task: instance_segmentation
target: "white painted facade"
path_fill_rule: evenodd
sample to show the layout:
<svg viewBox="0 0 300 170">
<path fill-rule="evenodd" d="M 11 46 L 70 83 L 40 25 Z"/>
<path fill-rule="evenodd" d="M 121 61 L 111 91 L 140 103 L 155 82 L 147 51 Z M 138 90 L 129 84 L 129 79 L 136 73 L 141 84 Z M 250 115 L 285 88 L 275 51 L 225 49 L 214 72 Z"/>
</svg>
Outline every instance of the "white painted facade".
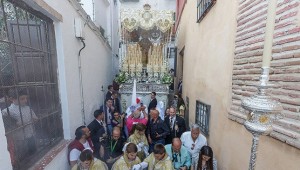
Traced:
<svg viewBox="0 0 300 170">
<path fill-rule="evenodd" d="M 119 9 L 118 7 L 119 1 L 113 0 L 81 0 L 80 4 L 81 3 L 83 8 L 90 17 L 97 27 L 100 27 L 104 29 L 104 38 L 106 38 L 108 42 L 111 46 L 112 50 L 111 57 L 112 55 L 112 62 L 114 66 L 112 69 L 113 74 L 116 74 L 118 71 L 118 67 L 114 67 L 118 65 L 118 60 L 117 56 L 119 48 Z"/>
<path fill-rule="evenodd" d="M 112 68 L 112 49 L 110 45 L 97 29 L 97 25 L 90 21 L 83 9 L 76 0 L 60 1 L 62 0 L 23 0 L 36 10 L 41 12 L 54 20 L 55 33 L 58 68 L 58 76 L 60 100 L 62 109 L 63 129 L 65 139 L 73 139 L 75 129 L 84 123 L 89 124 L 93 119 L 93 113 L 103 102 L 103 97 L 108 85 L 111 84 L 113 75 Z M 69 169 L 67 161 L 67 153 L 65 147 L 48 165 L 45 169 Z M 10 158 L 7 148 L 7 141 L 1 139 L 0 146 L 2 153 L 0 159 L 1 169 L 12 170 Z M 79 51 L 83 46 L 82 42 L 75 37 L 74 18 L 79 18 L 83 23 L 84 41 L 86 46 L 81 52 L 80 58 Z M 79 57 L 81 60 L 82 79 L 83 97 L 81 101 L 81 90 L 79 74 Z M 0 138 L 6 139 L 2 118 L 0 115 Z M 104 17 L 110 13 L 105 12 L 100 13 Z M 102 85 L 105 91 L 101 92 Z M 111 23 L 107 22 L 107 27 Z M 84 102 L 83 108 L 81 103 Z"/>
<path fill-rule="evenodd" d="M 56 47 L 57 54 L 59 91 L 62 111 L 63 129 L 65 139 L 74 139 L 74 130 L 79 126 L 85 123 L 88 124 L 93 118 L 93 111 L 98 108 L 103 102 L 103 92 L 101 92 L 101 86 L 106 91 L 107 87 L 112 81 L 112 79 L 118 70 L 118 60 L 117 56 L 119 48 L 119 8 L 124 7 L 137 8 L 141 9 L 145 3 L 149 3 L 153 9 L 157 9 L 161 10 L 168 9 L 175 10 L 176 0 L 165 0 L 141 1 L 133 3 L 123 3 L 118 7 L 119 1 L 109 0 L 81 0 L 82 6 L 75 0 L 62 1 L 60 0 L 23 0 L 34 9 L 41 12 L 54 20 Z M 44 169 L 69 169 L 67 161 L 67 148 L 64 148 Z M 7 150 L 7 141 L 3 139 L 0 143 L 0 148 L 3 152 L 0 158 L 1 169 L 12 169 L 9 152 Z M 75 29 L 74 22 L 75 18 L 79 18 L 82 22 L 84 39 L 86 46 L 81 52 L 80 57 L 78 56 L 79 51 L 83 46 L 82 42 L 75 37 Z M 80 58 L 82 75 L 83 100 L 81 100 L 81 88 L 79 74 L 79 58 Z M 5 138 L 5 132 L 2 118 L 0 115 L 0 137 Z M 100 27 L 104 28 L 105 32 L 104 36 L 96 29 Z M 82 102 L 85 104 L 82 108 Z"/>
</svg>

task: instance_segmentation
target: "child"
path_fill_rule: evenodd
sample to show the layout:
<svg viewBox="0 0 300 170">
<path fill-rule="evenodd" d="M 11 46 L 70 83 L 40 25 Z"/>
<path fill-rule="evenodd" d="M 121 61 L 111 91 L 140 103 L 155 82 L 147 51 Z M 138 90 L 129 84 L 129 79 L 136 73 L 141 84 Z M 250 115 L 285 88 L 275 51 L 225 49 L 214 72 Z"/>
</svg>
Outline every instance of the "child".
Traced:
<svg viewBox="0 0 300 170">
<path fill-rule="evenodd" d="M 145 129 L 146 131 L 147 126 L 141 123 L 138 123 L 134 125 L 132 131 L 133 131 L 131 136 L 128 138 L 128 142 L 131 142 L 137 145 L 139 150 L 137 154 L 141 161 L 143 161 L 145 157 L 149 155 L 148 152 L 149 146 L 145 133 Z"/>
<path fill-rule="evenodd" d="M 106 164 L 100 160 L 96 158 L 93 157 L 93 153 L 90 149 L 86 149 L 82 151 L 79 157 L 78 163 L 73 166 L 72 169 L 73 170 L 83 169 L 96 170 L 108 170 L 108 168 Z"/>
<path fill-rule="evenodd" d="M 136 145 L 133 143 L 128 143 L 125 150 L 124 155 L 117 160 L 114 164 L 112 168 L 112 170 L 132 170 L 132 167 L 135 165 L 140 163 L 140 159 L 137 156 L 138 149 Z"/>
<path fill-rule="evenodd" d="M 14 146 L 14 149 L 10 148 L 10 149 L 14 150 L 18 150 L 18 156 L 22 158 L 26 157 L 25 156 L 33 154 L 36 150 L 35 140 L 34 135 L 34 128 L 33 124 L 38 118 L 31 108 L 27 105 L 28 99 L 28 95 L 26 89 L 22 89 L 16 90 L 11 89 L 8 93 L 8 97 L 12 102 L 10 106 L 2 111 L 2 115 L 4 116 L 8 116 L 12 118 L 16 121 L 16 126 L 21 127 L 16 130 L 15 131 L 13 135 Z"/>
<path fill-rule="evenodd" d="M 141 170 L 148 167 L 149 170 L 173 170 L 172 162 L 168 156 L 168 155 L 166 152 L 164 145 L 160 144 L 156 144 L 154 147 L 154 151 L 141 163 L 134 166 L 133 165 L 133 170 Z"/>
</svg>

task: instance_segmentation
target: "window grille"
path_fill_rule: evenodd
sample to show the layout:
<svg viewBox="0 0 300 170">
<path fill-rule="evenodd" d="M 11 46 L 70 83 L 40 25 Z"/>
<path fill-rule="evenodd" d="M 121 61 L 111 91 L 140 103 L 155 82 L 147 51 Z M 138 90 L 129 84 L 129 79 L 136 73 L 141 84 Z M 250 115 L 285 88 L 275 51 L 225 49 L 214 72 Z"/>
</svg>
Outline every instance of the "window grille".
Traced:
<svg viewBox="0 0 300 170">
<path fill-rule="evenodd" d="M 0 104 L 2 116 L 5 128 L 5 133 L 7 140 L 9 153 L 12 161 L 13 169 L 27 169 L 31 166 L 54 145 L 58 143 L 63 137 L 62 128 L 61 112 L 58 93 L 56 52 L 55 45 L 53 21 L 42 14 L 33 10 L 21 1 L 11 0 L 0 0 Z"/>
<path fill-rule="evenodd" d="M 201 21 L 213 6 L 216 2 L 216 0 L 198 0 L 197 3 L 197 23 L 201 22 Z"/>
<path fill-rule="evenodd" d="M 196 103 L 196 122 L 200 127 L 201 131 L 207 136 L 209 135 L 209 124 L 210 114 L 211 106 L 201 102 L 197 100 Z"/>
</svg>

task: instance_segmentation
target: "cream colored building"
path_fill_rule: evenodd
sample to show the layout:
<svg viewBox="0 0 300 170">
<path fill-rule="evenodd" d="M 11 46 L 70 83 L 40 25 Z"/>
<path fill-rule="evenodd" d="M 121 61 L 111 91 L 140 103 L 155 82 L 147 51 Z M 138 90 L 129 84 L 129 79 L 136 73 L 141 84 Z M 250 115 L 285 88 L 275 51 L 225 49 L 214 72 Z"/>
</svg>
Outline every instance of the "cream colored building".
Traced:
<svg viewBox="0 0 300 170">
<path fill-rule="evenodd" d="M 237 54 L 236 43 L 236 39 L 238 28 L 237 21 L 245 10 L 247 5 L 252 8 L 259 7 L 258 0 L 252 3 L 257 5 L 251 5 L 251 1 L 240 1 L 235 0 L 223 1 L 217 1 L 200 23 L 197 23 L 197 1 L 187 0 L 184 6 L 181 18 L 177 30 L 176 44 L 178 49 L 177 63 L 178 75 L 183 75 L 183 98 L 189 97 L 189 122 L 195 122 L 196 99 L 211 106 L 211 110 L 208 143 L 213 148 L 214 154 L 218 162 L 218 169 L 225 170 L 240 170 L 247 169 L 250 157 L 250 152 L 252 141 L 252 135 L 245 129 L 243 125 L 229 119 L 229 113 L 232 107 L 233 85 L 233 76 L 235 52 Z M 261 136 L 260 141 L 256 169 L 261 170 L 298 170 L 300 167 L 300 150 L 293 146 L 268 136 Z M 283 1 L 278 1 L 281 10 L 283 7 Z M 266 13 L 255 16 L 258 18 Z M 260 75 L 257 73 L 256 81 Z M 295 7 L 298 13 L 299 8 Z"/>
</svg>

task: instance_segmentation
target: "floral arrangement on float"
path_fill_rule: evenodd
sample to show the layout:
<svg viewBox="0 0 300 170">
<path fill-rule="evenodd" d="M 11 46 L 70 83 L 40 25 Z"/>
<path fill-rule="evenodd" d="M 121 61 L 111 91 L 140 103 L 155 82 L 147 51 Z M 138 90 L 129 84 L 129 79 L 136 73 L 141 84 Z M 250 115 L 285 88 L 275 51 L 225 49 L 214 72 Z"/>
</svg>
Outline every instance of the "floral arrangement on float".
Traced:
<svg viewBox="0 0 300 170">
<path fill-rule="evenodd" d="M 165 84 L 169 84 L 173 83 L 173 79 L 171 75 L 169 74 L 165 74 L 162 78 L 162 83 Z"/>
<path fill-rule="evenodd" d="M 126 75 L 125 72 L 120 72 L 119 74 L 115 79 L 115 81 L 119 84 L 120 84 L 124 83 L 128 80 Z"/>
</svg>

